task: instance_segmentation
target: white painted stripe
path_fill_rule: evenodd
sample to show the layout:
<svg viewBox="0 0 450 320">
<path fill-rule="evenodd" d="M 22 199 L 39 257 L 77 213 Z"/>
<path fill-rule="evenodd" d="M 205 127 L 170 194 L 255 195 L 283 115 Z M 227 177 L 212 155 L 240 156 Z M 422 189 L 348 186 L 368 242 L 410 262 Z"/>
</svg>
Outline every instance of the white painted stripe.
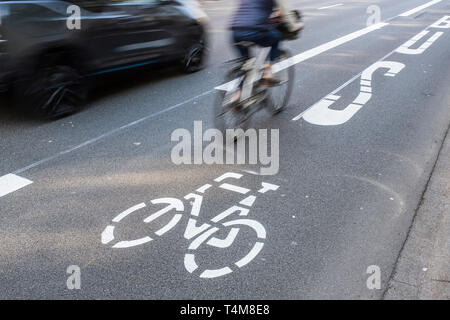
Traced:
<svg viewBox="0 0 450 320">
<path fill-rule="evenodd" d="M 198 266 L 195 261 L 195 256 L 192 254 L 185 254 L 184 263 L 186 270 L 190 273 L 194 272 L 198 267 Z"/>
<path fill-rule="evenodd" d="M 273 71 L 276 72 L 280 71 L 293 65 L 307 60 L 318 55 L 351 41 L 369 33 L 382 28 L 390 24 L 388 23 L 378 23 L 349 34 L 316 47 L 299 54 L 292 57 L 274 65 L 273 67 Z"/>
<path fill-rule="evenodd" d="M 143 208 L 147 206 L 146 205 L 145 203 L 141 203 L 139 204 L 134 206 L 128 209 L 121 213 L 112 220 L 114 222 L 119 222 L 128 215 L 133 212 Z"/>
<path fill-rule="evenodd" d="M 318 10 L 322 10 L 332 8 L 339 6 L 342 6 L 343 4 L 344 3 L 340 3 L 338 4 L 332 5 L 319 8 L 318 9 Z"/>
<path fill-rule="evenodd" d="M 373 95 L 367 92 L 361 92 L 353 102 L 354 104 L 361 105 L 365 105 L 371 98 L 372 96 Z"/>
<path fill-rule="evenodd" d="M 110 225 L 108 225 L 104 230 L 101 235 L 101 240 L 102 244 L 107 244 L 113 240 L 114 240 L 114 231 L 115 227 Z"/>
<path fill-rule="evenodd" d="M 236 219 L 238 220 L 233 220 L 222 224 L 227 227 L 229 226 L 240 225 L 246 225 L 254 229 L 257 234 L 257 237 L 261 239 L 266 239 L 266 231 L 262 224 L 261 224 L 255 220 L 247 219 Z"/>
<path fill-rule="evenodd" d="M 195 250 L 214 233 L 218 231 L 219 229 L 214 227 L 210 229 L 202 234 L 193 241 L 190 245 L 188 249 L 191 250 Z"/>
<path fill-rule="evenodd" d="M 240 268 L 241 268 L 251 262 L 259 253 L 262 249 L 264 245 L 262 242 L 256 242 L 255 244 L 249 253 L 243 258 L 234 264 L 237 266 Z"/>
<path fill-rule="evenodd" d="M 212 219 L 211 221 L 215 223 L 217 223 L 230 215 L 234 213 L 239 212 L 239 216 L 247 216 L 249 212 L 249 209 L 244 208 L 237 206 L 232 206 Z"/>
<path fill-rule="evenodd" d="M 239 228 L 232 228 L 231 230 L 225 239 L 220 239 L 213 237 L 207 242 L 208 245 L 213 246 L 217 248 L 227 248 L 231 246 L 235 240 L 240 230 Z"/>
<path fill-rule="evenodd" d="M 16 175 L 14 174 L 8 174 L 1 177 L 0 178 L 0 197 L 1 197 L 25 187 L 26 186 L 33 183 L 33 181 L 24 178 Z"/>
<path fill-rule="evenodd" d="M 239 193 L 244 194 L 248 193 L 250 190 L 251 189 L 244 188 L 234 185 L 226 183 L 223 184 L 219 186 L 219 187 L 223 189 Z"/>
<path fill-rule="evenodd" d="M 228 178 L 239 179 L 242 177 L 242 174 L 240 174 L 232 172 L 228 172 L 215 179 L 213 180 L 216 182 L 220 182 Z"/>
<path fill-rule="evenodd" d="M 206 270 L 199 276 L 202 278 L 213 278 L 218 277 L 231 273 L 232 271 L 229 267 L 225 267 L 225 268 L 214 270 Z"/>
<path fill-rule="evenodd" d="M 203 193 L 211 187 L 213 186 L 209 184 L 206 184 L 196 190 L 197 192 L 202 193 Z"/>
<path fill-rule="evenodd" d="M 401 17 L 406 17 L 414 14 L 424 9 L 429 7 L 442 1 L 443 0 L 435 0 L 431 1 L 415 8 L 405 12 L 399 15 Z"/>
<path fill-rule="evenodd" d="M 335 101 L 341 98 L 339 97 L 341 96 L 330 94 L 332 95 L 327 96 L 327 99 Z"/>
<path fill-rule="evenodd" d="M 155 232 L 156 235 L 161 236 L 170 230 L 181 220 L 182 216 L 181 214 L 176 214 L 168 224 L 159 230 Z"/>
<path fill-rule="evenodd" d="M 153 239 L 147 236 L 136 240 L 124 241 L 119 242 L 112 247 L 114 248 L 127 248 L 140 245 L 149 242 L 153 240 Z"/>
<path fill-rule="evenodd" d="M 239 202 L 240 204 L 250 207 L 253 205 L 256 199 L 256 196 L 251 195 Z"/>
<path fill-rule="evenodd" d="M 275 73 L 307 60 L 323 53 L 360 37 L 376 30 L 378 30 L 390 24 L 382 22 L 362 29 L 326 43 L 304 52 L 296 55 L 290 58 L 273 65 L 273 71 Z M 234 80 L 216 87 L 214 88 L 217 90 L 221 90 L 226 91 L 230 88 L 233 88 L 233 82 L 237 80 Z"/>
</svg>

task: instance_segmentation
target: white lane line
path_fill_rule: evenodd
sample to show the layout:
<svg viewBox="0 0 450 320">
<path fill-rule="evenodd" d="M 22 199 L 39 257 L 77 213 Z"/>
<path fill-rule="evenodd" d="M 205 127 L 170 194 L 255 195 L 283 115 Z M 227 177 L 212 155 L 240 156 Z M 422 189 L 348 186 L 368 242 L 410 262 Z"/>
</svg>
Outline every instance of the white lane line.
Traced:
<svg viewBox="0 0 450 320">
<path fill-rule="evenodd" d="M 342 6 L 343 4 L 344 3 L 340 3 L 338 4 L 332 5 L 319 8 L 318 9 L 318 10 L 322 10 L 332 8 L 339 6 Z"/>
<path fill-rule="evenodd" d="M 278 72 L 291 66 L 300 63 L 323 53 L 360 37 L 376 30 L 378 30 L 390 24 L 388 23 L 382 22 L 359 30 L 334 40 L 328 42 L 311 49 L 275 64 L 273 67 L 273 72 Z M 227 88 L 233 88 L 233 81 L 223 84 L 214 88 L 217 90 L 221 90 L 225 91 L 230 90 Z"/>
<path fill-rule="evenodd" d="M 33 181 L 24 178 L 14 174 L 8 174 L 1 177 L 0 178 L 0 197 L 2 197 L 8 194 L 16 191 L 28 185 L 33 183 Z"/>
<path fill-rule="evenodd" d="M 155 113 L 149 115 L 120 127 L 112 130 L 85 142 L 34 163 L 17 170 L 12 174 L 19 174 L 30 169 L 58 158 L 63 155 L 73 152 L 86 146 L 91 145 L 101 140 L 128 128 L 132 127 L 145 121 L 175 109 L 177 109 L 184 105 L 201 97 L 208 95 L 214 91 L 213 89 L 200 94 L 196 96 L 167 108 Z M 373 31 L 380 29 L 390 24 L 386 22 L 392 20 L 398 16 L 387 19 L 386 21 L 360 30 L 307 51 L 299 54 L 288 60 L 295 63 L 299 63 L 340 45 L 355 39 Z M 408 16 L 414 10 L 421 10 L 424 8 L 442 1 L 440 0 L 435 0 L 424 5 L 401 14 L 401 16 Z M 233 81 L 230 82 L 217 87 L 215 89 L 220 90 L 227 90 L 228 86 L 232 85 Z M 278 71 L 282 70 L 290 65 L 285 64 L 278 67 Z M 277 67 L 278 63 L 274 68 L 275 69 Z"/>
<path fill-rule="evenodd" d="M 410 16 L 424 9 L 429 7 L 442 1 L 443 0 L 435 0 L 431 1 L 415 8 L 405 12 L 399 15 L 401 17 L 405 17 Z"/>
</svg>

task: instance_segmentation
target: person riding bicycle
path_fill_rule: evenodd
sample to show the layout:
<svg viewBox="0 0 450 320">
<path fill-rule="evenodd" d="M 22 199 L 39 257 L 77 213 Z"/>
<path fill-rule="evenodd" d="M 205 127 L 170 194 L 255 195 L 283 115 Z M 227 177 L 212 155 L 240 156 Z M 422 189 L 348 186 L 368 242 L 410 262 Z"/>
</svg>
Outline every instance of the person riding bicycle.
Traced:
<svg viewBox="0 0 450 320">
<path fill-rule="evenodd" d="M 278 85 L 279 81 L 274 78 L 272 71 L 272 65 L 278 57 L 279 53 L 278 47 L 282 37 L 281 32 L 276 29 L 270 21 L 272 15 L 279 16 L 286 24 L 289 32 L 299 32 L 303 27 L 303 23 L 296 21 L 294 12 L 289 10 L 287 3 L 288 0 L 240 0 L 239 6 L 233 17 L 230 28 L 232 32 L 233 41 L 241 57 L 250 58 L 248 47 L 238 44 L 244 42 L 251 42 L 263 47 L 271 47 L 270 56 L 270 64 L 265 65 L 261 81 L 261 85 L 271 86 Z"/>
</svg>

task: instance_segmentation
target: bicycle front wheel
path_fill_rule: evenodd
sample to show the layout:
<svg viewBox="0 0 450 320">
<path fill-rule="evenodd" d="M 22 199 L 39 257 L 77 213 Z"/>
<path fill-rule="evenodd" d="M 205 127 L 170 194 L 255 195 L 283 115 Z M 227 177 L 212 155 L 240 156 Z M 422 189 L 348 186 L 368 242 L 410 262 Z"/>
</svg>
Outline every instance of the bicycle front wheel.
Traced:
<svg viewBox="0 0 450 320">
<path fill-rule="evenodd" d="M 294 66 L 289 63 L 290 55 L 289 51 L 283 50 L 280 53 L 273 71 L 276 72 L 276 77 L 281 83 L 277 86 L 270 88 L 266 103 L 272 108 L 274 115 L 282 111 L 286 108 L 288 104 L 293 90 L 295 70 Z"/>
<path fill-rule="evenodd" d="M 216 128 L 222 131 L 225 136 L 227 130 L 246 129 L 247 114 L 242 105 L 235 97 L 237 91 L 239 91 L 239 85 L 243 80 L 244 74 L 239 68 L 235 68 L 227 74 L 224 80 L 224 84 L 221 89 L 217 91 L 214 114 L 214 121 Z"/>
</svg>

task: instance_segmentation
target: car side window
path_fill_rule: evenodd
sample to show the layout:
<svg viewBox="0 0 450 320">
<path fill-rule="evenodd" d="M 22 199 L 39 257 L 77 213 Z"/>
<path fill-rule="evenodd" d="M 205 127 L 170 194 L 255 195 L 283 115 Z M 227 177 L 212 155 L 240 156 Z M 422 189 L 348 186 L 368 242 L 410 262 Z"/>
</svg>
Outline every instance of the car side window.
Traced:
<svg viewBox="0 0 450 320">
<path fill-rule="evenodd" d="M 81 8 L 82 8 L 88 11 L 98 12 L 102 12 L 104 9 L 105 5 L 107 5 L 108 1 L 106 0 L 71 0 L 70 3 L 77 5 Z"/>
</svg>

